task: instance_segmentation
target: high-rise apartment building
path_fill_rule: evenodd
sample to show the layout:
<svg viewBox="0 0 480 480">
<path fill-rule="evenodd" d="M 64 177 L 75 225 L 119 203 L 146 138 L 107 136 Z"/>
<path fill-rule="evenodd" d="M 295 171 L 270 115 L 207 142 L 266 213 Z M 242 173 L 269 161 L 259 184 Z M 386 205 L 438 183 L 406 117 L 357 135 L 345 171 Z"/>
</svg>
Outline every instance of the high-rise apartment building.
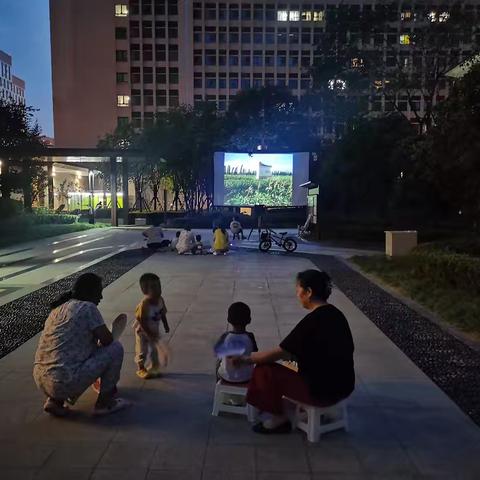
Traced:
<svg viewBox="0 0 480 480">
<path fill-rule="evenodd" d="M 327 21 L 329 10 L 348 7 L 352 14 L 386 3 L 379 0 L 203 0 L 50 0 L 51 14 L 55 137 L 57 146 L 94 146 L 105 133 L 113 131 L 118 124 L 132 123 L 140 128 L 153 122 L 154 114 L 182 104 L 192 105 L 201 101 L 215 102 L 219 110 L 226 110 L 231 99 L 239 90 L 266 85 L 286 86 L 299 98 L 310 88 L 310 70 L 319 40 L 328 28 Z M 367 48 L 382 45 L 398 44 L 400 48 L 393 59 L 385 52 L 384 63 L 417 61 L 407 52 L 415 21 L 414 4 L 422 4 L 423 10 L 431 8 L 431 21 L 444 21 L 449 13 L 439 4 L 433 7 L 423 0 L 413 0 L 408 5 L 404 2 L 390 2 L 391 19 L 386 30 L 359 41 Z M 380 93 L 370 98 L 371 110 L 382 111 L 392 108 L 385 96 Z M 414 97 L 396 100 L 408 115 L 421 99 Z M 459 43 L 458 59 L 468 58 L 473 53 Z M 480 0 L 470 0 L 465 8 L 476 14 Z M 358 36 L 358 32 L 349 32 L 349 37 Z"/>
<path fill-rule="evenodd" d="M 21 79 L 12 74 L 12 57 L 0 49 L 0 100 L 7 102 L 11 102 L 19 104 L 25 104 L 25 82 Z"/>
</svg>

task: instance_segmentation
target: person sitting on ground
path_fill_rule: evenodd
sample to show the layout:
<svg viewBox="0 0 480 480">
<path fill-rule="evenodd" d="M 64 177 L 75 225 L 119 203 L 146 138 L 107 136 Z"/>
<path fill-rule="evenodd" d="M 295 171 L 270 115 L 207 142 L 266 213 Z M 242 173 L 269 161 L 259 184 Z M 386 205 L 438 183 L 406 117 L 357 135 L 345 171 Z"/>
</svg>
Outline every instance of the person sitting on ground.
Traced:
<svg viewBox="0 0 480 480">
<path fill-rule="evenodd" d="M 124 352 L 121 344 L 114 340 L 97 307 L 102 298 L 102 278 L 92 273 L 86 273 L 77 278 L 71 292 L 66 293 L 51 304 L 52 310 L 47 319 L 36 351 L 33 375 L 37 386 L 48 397 L 44 406 L 45 412 L 58 416 L 64 416 L 69 412 L 64 402 L 76 399 L 100 377 L 101 382 L 100 391 L 95 406 L 94 414 L 99 415 L 112 413 L 127 407 L 130 403 L 116 396 Z"/>
<path fill-rule="evenodd" d="M 177 231 L 174 238 L 173 239 L 170 244 L 170 248 L 172 251 L 176 251 L 176 247 L 178 243 L 179 238 L 181 233 L 181 231 Z"/>
<path fill-rule="evenodd" d="M 146 244 L 148 248 L 155 250 L 166 248 L 170 245 L 170 241 L 164 238 L 164 234 L 159 222 L 155 222 L 153 226 L 142 233 L 142 234 L 146 239 Z"/>
<path fill-rule="evenodd" d="M 162 294 L 161 282 L 159 277 L 151 272 L 141 275 L 139 283 L 144 297 L 136 308 L 134 328 L 135 332 L 135 350 L 136 354 L 135 359 L 137 366 L 137 376 L 143 379 L 155 378 L 161 374 L 160 367 L 168 364 L 168 350 L 165 344 L 161 342 L 160 327 L 161 321 L 166 333 L 169 333 L 170 329 L 166 316 L 167 310 Z M 148 371 L 145 366 L 149 356 L 151 361 L 151 367 Z"/>
<path fill-rule="evenodd" d="M 195 246 L 193 250 L 193 253 L 202 255 L 204 252 L 204 246 L 203 244 L 201 235 L 197 234 L 195 237 Z"/>
<path fill-rule="evenodd" d="M 178 240 L 176 248 L 178 253 L 179 254 L 194 253 L 192 251 L 195 247 L 195 237 L 190 227 L 186 227 L 181 233 Z"/>
<path fill-rule="evenodd" d="M 219 227 L 214 231 L 213 246 L 213 254 L 216 255 L 222 254 L 226 255 L 229 249 L 228 235 L 224 227 Z"/>
<path fill-rule="evenodd" d="M 258 350 L 254 334 L 245 330 L 251 322 L 251 311 L 248 305 L 242 302 L 234 302 L 228 309 L 227 322 L 233 327 L 220 337 L 215 346 L 215 351 L 234 349 L 239 348 L 243 350 L 243 355 L 249 355 L 253 352 L 257 352 Z M 246 383 L 251 379 L 253 371 L 253 365 L 245 365 L 235 366 L 233 362 L 233 357 L 229 355 L 227 356 L 222 356 L 217 365 L 217 378 L 230 383 Z"/>
<path fill-rule="evenodd" d="M 232 233 L 234 239 L 237 237 L 242 240 L 244 239 L 243 230 L 243 229 L 240 222 L 239 222 L 237 217 L 233 217 L 232 221 L 230 224 L 230 229 Z"/>
<path fill-rule="evenodd" d="M 253 353 L 249 356 L 234 359 L 235 364 L 256 365 L 247 393 L 247 402 L 264 414 L 263 421 L 252 427 L 256 433 L 287 433 L 292 429 L 284 410 L 284 397 L 306 404 L 326 406 L 335 404 L 349 396 L 354 390 L 355 382 L 354 363 L 353 359 L 354 345 L 348 322 L 342 312 L 327 302 L 332 290 L 330 277 L 324 272 L 316 270 L 307 270 L 297 275 L 296 294 L 303 307 L 310 311 L 281 343 L 279 347 L 269 351 Z M 298 363 L 298 372 L 274 362 L 292 359 Z"/>
</svg>

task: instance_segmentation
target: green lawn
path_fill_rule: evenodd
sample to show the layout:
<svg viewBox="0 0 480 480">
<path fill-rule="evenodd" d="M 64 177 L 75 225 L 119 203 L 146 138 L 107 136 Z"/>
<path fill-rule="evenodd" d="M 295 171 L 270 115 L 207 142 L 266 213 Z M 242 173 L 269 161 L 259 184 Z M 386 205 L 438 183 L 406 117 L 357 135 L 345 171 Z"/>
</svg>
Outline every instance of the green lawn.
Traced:
<svg viewBox="0 0 480 480">
<path fill-rule="evenodd" d="M 416 254 L 401 258 L 389 259 L 383 256 L 361 257 L 354 257 L 353 261 L 364 271 L 376 277 L 380 282 L 393 288 L 403 295 L 409 297 L 438 315 L 442 321 L 452 325 L 463 331 L 471 338 L 475 340 L 480 340 L 480 295 L 478 295 L 477 286 L 472 284 L 471 288 L 459 284 L 459 273 L 454 268 L 453 264 L 444 275 L 429 273 L 428 269 L 418 267 L 421 261 L 420 254 Z M 472 264 L 477 261 L 473 256 Z"/>
<path fill-rule="evenodd" d="M 292 203 L 292 175 L 275 175 L 269 178 L 257 180 L 255 175 L 225 174 L 225 205 L 259 205 L 282 206 L 290 206 Z"/>
<path fill-rule="evenodd" d="M 87 223 L 74 223 L 72 224 L 47 224 L 23 226 L 17 229 L 11 226 L 3 230 L 0 239 L 0 247 L 7 247 L 16 244 L 64 234 L 78 232 L 88 230 L 95 228 L 100 228 L 106 226 L 102 222 L 95 225 L 91 225 Z"/>
</svg>

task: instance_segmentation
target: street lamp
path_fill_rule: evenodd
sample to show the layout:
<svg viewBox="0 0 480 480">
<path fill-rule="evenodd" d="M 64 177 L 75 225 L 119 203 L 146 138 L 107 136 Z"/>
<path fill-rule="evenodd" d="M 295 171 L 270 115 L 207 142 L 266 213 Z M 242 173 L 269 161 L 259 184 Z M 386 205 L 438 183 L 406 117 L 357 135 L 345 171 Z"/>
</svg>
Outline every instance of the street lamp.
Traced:
<svg viewBox="0 0 480 480">
<path fill-rule="evenodd" d="M 90 195 L 90 199 L 91 219 L 91 223 L 94 224 L 95 222 L 95 216 L 94 195 L 94 184 L 95 174 L 93 170 L 89 170 L 88 174 L 88 178 Z"/>
</svg>

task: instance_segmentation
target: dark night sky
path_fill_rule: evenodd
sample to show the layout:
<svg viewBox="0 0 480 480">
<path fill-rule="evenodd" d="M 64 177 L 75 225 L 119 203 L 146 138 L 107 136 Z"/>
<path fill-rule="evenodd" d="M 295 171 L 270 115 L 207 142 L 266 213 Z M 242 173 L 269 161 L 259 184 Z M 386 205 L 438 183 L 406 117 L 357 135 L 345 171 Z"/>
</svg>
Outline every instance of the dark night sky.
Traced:
<svg viewBox="0 0 480 480">
<path fill-rule="evenodd" d="M 50 42 L 49 19 L 49 0 L 0 0 L 0 50 L 4 51 L 13 57 L 13 64 L 12 73 L 26 81 L 26 88 L 27 104 L 39 109 L 36 116 L 44 134 L 48 136 L 53 136 L 53 126 L 51 80 Z"/>
</svg>

